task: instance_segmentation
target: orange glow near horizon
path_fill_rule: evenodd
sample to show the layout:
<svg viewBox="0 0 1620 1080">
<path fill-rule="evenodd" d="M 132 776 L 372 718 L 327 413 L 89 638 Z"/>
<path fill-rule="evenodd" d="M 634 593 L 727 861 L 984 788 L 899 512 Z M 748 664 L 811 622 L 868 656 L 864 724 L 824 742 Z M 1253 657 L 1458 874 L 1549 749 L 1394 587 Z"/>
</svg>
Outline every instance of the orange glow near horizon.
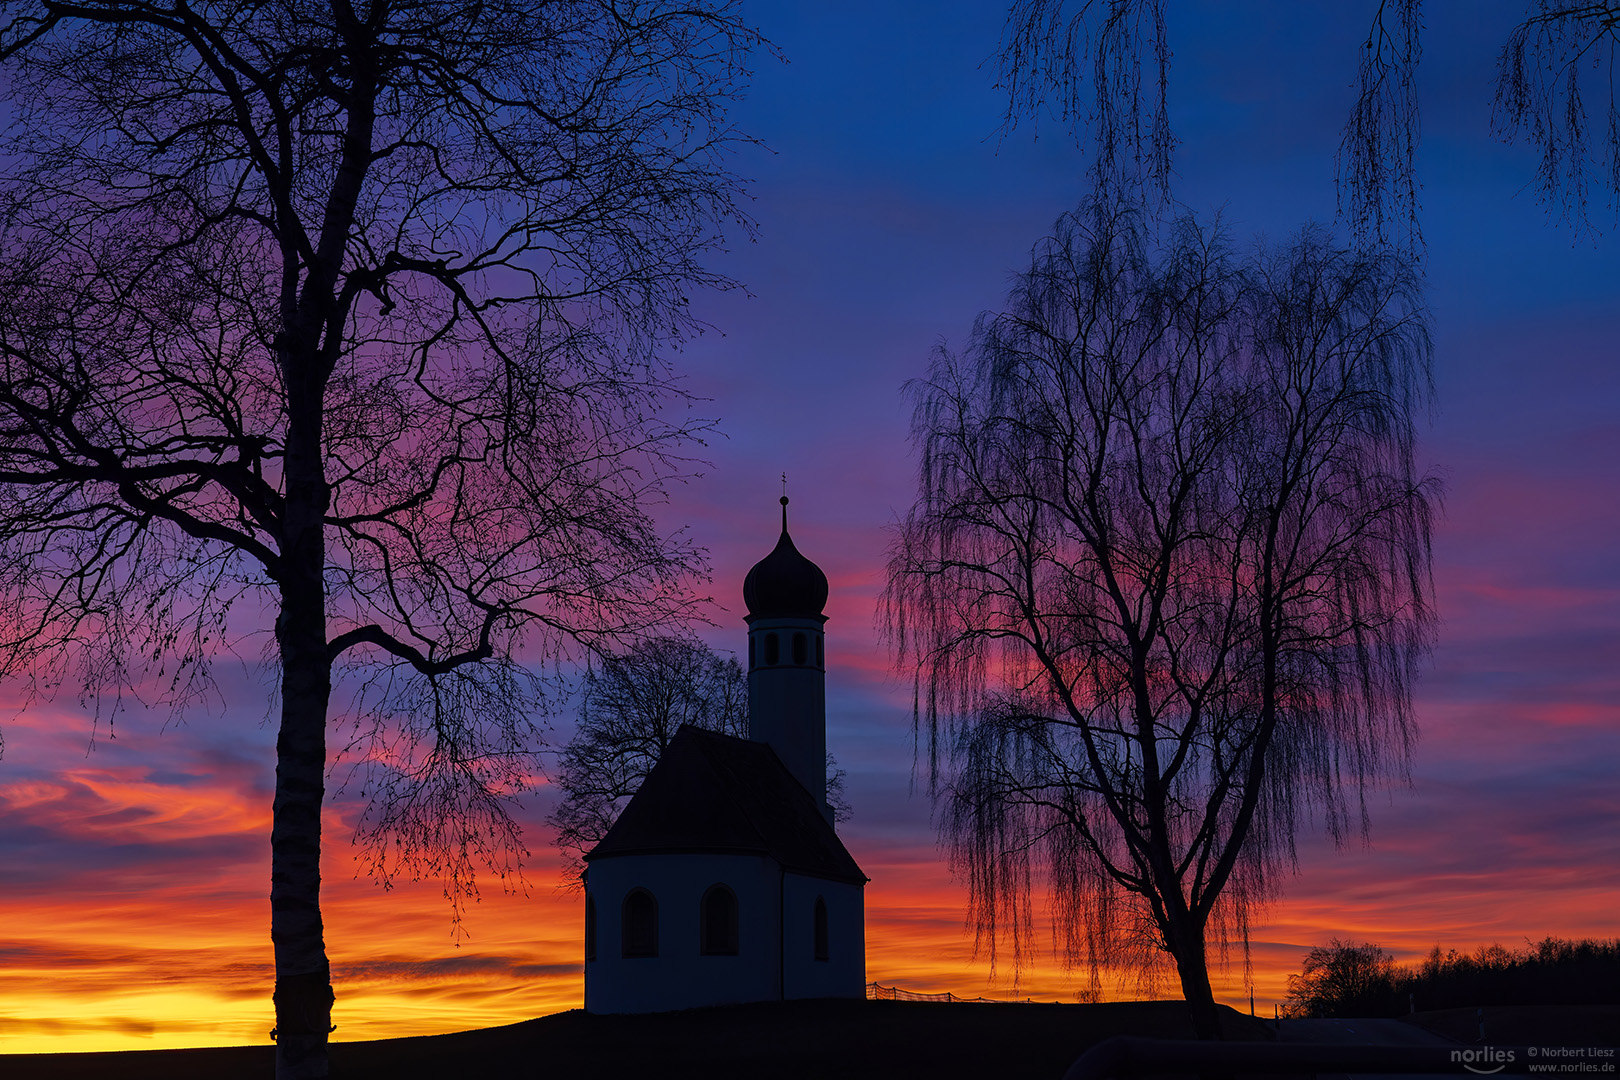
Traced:
<svg viewBox="0 0 1620 1080">
<path fill-rule="evenodd" d="M 139 892 L 0 900 L 0 925 L 6 926 L 7 977 L 0 985 L 0 1053 L 20 1053 L 263 1044 L 272 1021 L 266 866 L 260 857 L 205 882 L 147 881 Z M 462 943 L 453 941 L 449 909 L 435 883 L 406 883 L 387 891 L 355 875 L 348 843 L 330 844 L 323 901 L 337 993 L 335 1040 L 350 1041 L 437 1033 L 500 1025 L 580 1006 L 582 990 L 579 896 L 556 886 L 556 861 L 537 849 L 526 896 L 490 893 L 469 909 Z M 1308 848 L 1304 875 L 1255 927 L 1252 957 L 1256 1009 L 1269 1016 L 1306 948 L 1335 936 L 1380 942 L 1404 961 L 1415 960 L 1435 944 L 1467 950 L 1496 941 L 1514 947 L 1526 937 L 1612 934 L 1612 889 L 1565 873 L 1505 888 L 1481 874 L 1394 881 L 1376 874 L 1376 849 L 1333 853 Z M 1088 980 L 1039 950 L 1016 976 L 1006 955 L 994 975 L 963 923 L 963 893 L 931 850 L 865 849 L 852 829 L 851 848 L 873 880 L 867 890 L 867 980 L 923 992 L 1073 1002 Z M 165 827 L 183 830 L 212 813 L 245 849 L 267 855 L 262 817 L 212 798 L 176 800 Z M 1244 1011 L 1249 1005 L 1240 958 L 1234 951 L 1230 965 L 1213 971 L 1219 999 Z M 1173 974 L 1153 989 L 1104 978 L 1105 999 L 1179 996 Z M 126 797 L 142 788 L 102 779 L 96 788 L 103 796 Z"/>
<path fill-rule="evenodd" d="M 273 760 L 270 726 L 220 717 L 166 730 L 149 716 L 129 719 L 87 754 L 84 715 L 66 704 L 32 707 L 7 724 L 7 769 L 0 777 L 0 822 L 30 856 L 11 871 L 0 903 L 0 1054 L 266 1043 L 271 1025 L 272 958 L 268 932 L 268 809 Z M 1414 789 L 1374 796 L 1372 845 L 1302 838 L 1300 872 L 1253 922 L 1248 980 L 1238 948 L 1211 971 L 1219 1000 L 1246 1011 L 1251 980 L 1257 1012 L 1270 1016 L 1307 949 L 1335 938 L 1378 943 L 1408 963 L 1437 946 L 1469 951 L 1494 942 L 1513 948 L 1540 937 L 1611 937 L 1620 932 L 1612 904 L 1620 879 L 1607 834 L 1590 823 L 1620 818 L 1620 796 L 1603 776 L 1572 772 L 1602 763 L 1582 748 L 1620 728 L 1620 713 L 1601 688 L 1570 687 L 1566 700 L 1480 700 L 1456 692 L 1426 701 Z M 355 802 L 334 790 L 327 815 L 323 904 L 337 996 L 334 1039 L 348 1041 L 440 1033 L 512 1023 L 581 1005 L 581 898 L 557 885 L 560 862 L 535 806 L 524 812 L 530 847 L 527 895 L 503 894 L 495 882 L 468 910 L 460 943 L 437 882 L 403 883 L 387 891 L 359 873 L 352 839 Z M 1036 947 L 1017 969 L 1004 948 L 994 969 L 964 923 L 965 889 L 951 879 L 930 827 L 927 796 L 910 790 L 909 695 L 877 660 L 883 651 L 853 634 L 832 639 L 829 743 L 848 772 L 855 819 L 840 832 L 872 881 L 867 889 L 867 980 L 917 991 L 1040 1001 L 1075 1001 L 1089 985 L 1088 972 L 1068 969 L 1053 955 L 1037 903 Z M 1180 996 L 1172 971 L 1153 984 L 1104 974 L 1104 999 Z M 837 615 L 844 626 L 870 625 L 871 590 L 848 582 Z M 235 700 L 253 701 L 253 688 L 236 687 Z"/>
<path fill-rule="evenodd" d="M 30 707 L 7 724 L 6 771 L 0 775 L 0 836 L 20 851 L 0 900 L 0 1054 L 266 1043 L 271 1025 L 272 957 L 268 932 L 268 835 L 273 733 L 268 725 L 221 716 L 169 729 L 149 716 L 120 720 L 116 735 L 87 754 L 83 713 L 66 704 Z M 1246 1011 L 1251 980 L 1257 1012 L 1270 1016 L 1307 949 L 1335 938 L 1378 943 L 1406 963 L 1439 946 L 1466 951 L 1497 942 L 1512 948 L 1545 936 L 1610 938 L 1620 932 L 1613 905 L 1620 878 L 1609 832 L 1593 824 L 1620 818 L 1620 798 L 1597 752 L 1620 726 L 1603 671 L 1588 686 L 1566 685 L 1563 701 L 1439 691 L 1422 705 L 1424 732 L 1412 789 L 1373 794 L 1372 844 L 1351 840 L 1341 852 L 1320 837 L 1302 837 L 1299 875 L 1284 883 L 1283 897 L 1253 920 L 1249 979 L 1237 948 L 1211 972 L 1220 1001 Z M 459 944 L 437 882 L 406 882 L 386 891 L 359 873 L 352 839 L 355 802 L 335 789 L 329 796 L 323 902 L 337 997 L 334 1039 L 349 1041 L 438 1033 L 507 1024 L 581 1005 L 581 898 L 558 886 L 559 860 L 535 805 L 524 812 L 530 848 L 527 895 L 502 894 L 496 882 L 469 908 Z M 930 827 L 927 795 L 910 787 L 909 695 L 878 661 L 883 649 L 853 633 L 832 638 L 828 741 L 848 772 L 855 819 L 840 832 L 867 873 L 867 980 L 922 992 L 1072 1002 L 1088 987 L 1088 973 L 1066 969 L 1049 948 L 1035 948 L 1018 969 L 1004 949 L 994 969 L 964 923 L 965 889 L 951 879 Z M 1180 996 L 1172 971 L 1153 985 L 1104 973 L 1104 999 Z M 849 582 L 836 615 L 844 626 L 871 625 L 871 590 Z M 226 687 L 233 700 L 252 701 L 262 690 Z M 1037 905 L 1036 946 L 1052 940 Z M 1466 627 L 1452 638 L 1469 648 Z"/>
</svg>

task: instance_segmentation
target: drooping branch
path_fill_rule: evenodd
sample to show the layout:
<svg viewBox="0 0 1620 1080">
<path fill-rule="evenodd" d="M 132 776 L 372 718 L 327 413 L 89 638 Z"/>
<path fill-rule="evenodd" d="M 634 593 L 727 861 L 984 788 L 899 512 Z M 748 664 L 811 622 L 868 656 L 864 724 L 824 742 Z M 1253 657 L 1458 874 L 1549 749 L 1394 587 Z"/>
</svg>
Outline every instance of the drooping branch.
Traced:
<svg viewBox="0 0 1620 1080">
<path fill-rule="evenodd" d="M 1591 225 L 1590 199 L 1593 183 L 1605 191 L 1612 211 L 1620 214 L 1620 100 L 1616 97 L 1617 49 L 1620 45 L 1620 4 L 1577 0 L 1538 0 L 1535 12 L 1516 26 L 1498 56 L 1496 93 L 1492 117 L 1492 131 L 1508 142 L 1525 136 L 1541 153 L 1535 185 L 1549 213 L 1580 229 Z M 1587 96 L 1595 89 L 1604 101 L 1601 123 L 1595 127 L 1588 113 Z"/>
<path fill-rule="evenodd" d="M 1408 253 L 1423 250 L 1415 156 L 1421 139 L 1417 71 L 1421 58 L 1422 0 L 1379 0 L 1367 37 L 1361 44 L 1357 75 L 1357 96 L 1343 134 L 1336 160 L 1336 183 L 1340 211 L 1361 243 L 1391 244 Z"/>
<path fill-rule="evenodd" d="M 1161 207 L 1168 205 L 1175 140 L 1168 117 L 1170 51 L 1168 45 L 1164 0 L 1014 0 L 1007 13 L 997 60 L 998 87 L 1009 96 L 1002 129 L 1009 133 L 1024 116 L 1038 125 L 1040 114 L 1050 108 L 1079 144 L 1091 146 L 1091 177 L 1096 193 L 1148 198 Z"/>
</svg>

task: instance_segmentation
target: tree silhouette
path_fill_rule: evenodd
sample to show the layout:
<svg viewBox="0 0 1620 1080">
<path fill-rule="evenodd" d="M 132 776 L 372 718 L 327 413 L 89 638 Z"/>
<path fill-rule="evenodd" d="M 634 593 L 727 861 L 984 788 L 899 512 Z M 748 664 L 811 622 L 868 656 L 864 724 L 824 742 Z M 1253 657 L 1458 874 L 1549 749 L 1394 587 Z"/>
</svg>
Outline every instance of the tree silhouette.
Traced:
<svg viewBox="0 0 1620 1080">
<path fill-rule="evenodd" d="M 687 724 L 741 738 L 748 737 L 747 676 L 734 657 L 723 659 L 700 642 L 686 638 L 662 637 L 639 643 L 622 655 L 607 656 L 586 673 L 577 732 L 564 749 L 553 781 L 563 798 L 548 819 L 557 829 L 556 843 L 569 859 L 564 878 L 576 883 L 584 864 L 580 858 L 600 841 L 661 756 L 680 725 Z"/>
<path fill-rule="evenodd" d="M 504 803 L 532 773 L 542 664 L 577 646 L 600 650 L 686 617 L 699 553 L 659 532 L 645 514 L 700 426 L 683 418 L 663 347 L 696 329 L 686 306 L 691 289 L 728 284 L 699 263 L 729 221 L 748 227 L 725 156 L 741 139 L 724 118 L 756 39 L 725 0 L 678 5 L 630 0 L 224 4 L 159 0 L 4 3 L 0 48 L 10 114 L 0 204 L 0 664 L 42 693 L 74 677 L 89 691 L 142 681 L 179 707 L 202 694 L 235 605 L 247 599 L 272 606 L 280 709 L 270 883 L 278 1076 L 324 1076 L 332 997 L 319 902 L 320 828 L 334 678 L 351 680 L 352 752 L 372 766 L 367 833 L 378 872 L 440 872 L 451 896 L 465 896 L 480 858 L 505 873 L 521 851 Z"/>
<path fill-rule="evenodd" d="M 1283 1015 L 1342 1017 L 1400 1016 L 1410 1011 L 1471 1010 L 1483 1006 L 1620 1004 L 1620 939 L 1571 941 L 1550 937 L 1513 951 L 1498 944 L 1482 945 L 1471 955 L 1435 946 L 1420 963 L 1399 966 L 1375 944 L 1356 945 L 1334 940 L 1327 946 L 1313 947 L 1303 961 L 1300 974 L 1288 976 L 1289 997 Z"/>
<path fill-rule="evenodd" d="M 1156 249 L 1138 211 L 1097 203 L 1064 217 L 1017 280 L 1005 312 L 980 316 L 965 356 L 941 351 L 914 394 L 913 440 L 920 453 L 918 496 L 892 546 L 883 612 L 901 663 L 912 671 L 942 835 L 963 878 L 981 946 L 1009 940 L 1017 962 L 1028 947 L 1034 880 L 1046 876 L 1065 954 L 1097 975 L 1104 964 L 1149 967 L 1168 953 L 1203 1037 L 1220 1037 L 1207 969 L 1206 938 L 1246 940 L 1249 912 L 1276 890 L 1303 816 L 1317 810 L 1337 840 L 1359 819 L 1353 804 L 1377 778 L 1403 772 L 1414 734 L 1409 691 L 1430 640 L 1429 525 L 1435 483 L 1414 473 L 1412 412 L 1426 391 L 1429 339 L 1410 265 L 1390 255 L 1354 255 L 1309 230 L 1286 248 L 1240 261 L 1218 233 L 1183 218 Z"/>
<path fill-rule="evenodd" d="M 1396 970 L 1393 957 L 1376 944 L 1366 943 L 1358 945 L 1334 939 L 1326 946 L 1313 947 L 1305 957 L 1299 975 L 1288 975 L 1288 999 L 1284 1013 L 1293 1018 L 1332 1017 L 1359 1017 L 1387 1015 L 1389 999 L 1393 998 Z"/>
<path fill-rule="evenodd" d="M 563 796 L 547 820 L 557 830 L 555 841 L 567 860 L 562 874 L 566 885 L 578 886 L 584 866 L 582 856 L 601 840 L 656 764 L 679 727 L 686 724 L 740 738 L 749 738 L 747 675 L 734 657 L 722 658 L 698 640 L 681 637 L 659 637 L 638 643 L 625 653 L 605 656 L 585 674 L 578 728 L 561 754 L 553 785 Z M 852 814 L 844 795 L 844 773 L 830 752 L 827 756 L 827 801 L 839 823 Z"/>
</svg>

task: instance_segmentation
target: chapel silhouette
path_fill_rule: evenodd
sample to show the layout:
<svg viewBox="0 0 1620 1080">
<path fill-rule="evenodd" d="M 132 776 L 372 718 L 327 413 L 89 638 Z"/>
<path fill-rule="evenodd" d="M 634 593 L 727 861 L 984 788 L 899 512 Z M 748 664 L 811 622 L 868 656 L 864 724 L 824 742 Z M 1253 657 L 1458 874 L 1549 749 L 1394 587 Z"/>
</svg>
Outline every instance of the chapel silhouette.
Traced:
<svg viewBox="0 0 1620 1080">
<path fill-rule="evenodd" d="M 600 843 L 585 855 L 585 1009 L 598 1013 L 636 1013 L 765 1000 L 864 996 L 864 885 L 868 880 L 839 839 L 827 799 L 824 628 L 828 583 L 823 571 L 798 551 L 788 533 L 785 495 L 777 547 L 751 569 L 742 585 L 748 629 L 749 740 L 683 726 Z"/>
</svg>

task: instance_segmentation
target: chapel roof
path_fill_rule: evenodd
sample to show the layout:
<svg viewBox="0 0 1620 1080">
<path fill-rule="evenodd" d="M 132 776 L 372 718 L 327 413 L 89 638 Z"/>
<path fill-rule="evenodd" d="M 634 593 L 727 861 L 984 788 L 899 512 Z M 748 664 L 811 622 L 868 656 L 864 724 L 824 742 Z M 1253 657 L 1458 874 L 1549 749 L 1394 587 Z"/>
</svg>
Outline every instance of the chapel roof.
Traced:
<svg viewBox="0 0 1620 1080">
<path fill-rule="evenodd" d="M 863 885 L 867 879 L 846 849 L 809 791 L 792 775 L 769 745 L 682 725 L 644 782 L 599 844 L 584 856 L 587 862 L 603 858 L 642 854 L 749 853 L 769 855 L 787 871 Z"/>
</svg>

